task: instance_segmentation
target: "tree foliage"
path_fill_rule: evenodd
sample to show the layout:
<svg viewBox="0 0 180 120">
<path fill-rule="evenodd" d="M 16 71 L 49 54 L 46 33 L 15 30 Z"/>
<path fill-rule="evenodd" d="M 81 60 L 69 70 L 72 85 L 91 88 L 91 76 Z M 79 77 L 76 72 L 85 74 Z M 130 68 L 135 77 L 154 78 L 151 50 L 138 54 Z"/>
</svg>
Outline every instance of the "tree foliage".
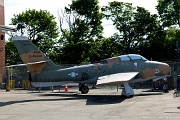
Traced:
<svg viewBox="0 0 180 120">
<path fill-rule="evenodd" d="M 179 25 L 180 28 L 180 0 L 158 0 L 158 5 L 156 7 L 158 11 L 158 13 L 160 17 L 164 27 L 168 27 L 172 25 Z"/>
<path fill-rule="evenodd" d="M 141 7 L 136 7 L 138 8 L 133 7 L 131 3 L 127 3 L 114 1 L 115 2 L 110 2 L 108 6 L 105 6 L 102 8 L 103 14 L 108 20 L 111 19 L 116 28 L 119 32 L 116 34 L 114 34 L 114 41 L 115 41 L 122 44 L 124 48 L 121 48 L 121 50 L 123 54 L 134 53 L 139 53 L 140 48 L 146 44 L 148 44 L 149 47 L 150 45 L 150 39 L 152 39 L 152 35 L 159 27 L 159 23 L 157 20 L 157 15 L 151 15 L 150 12 Z"/>
<path fill-rule="evenodd" d="M 82 30 L 83 30 L 83 33 L 86 33 L 82 36 L 84 37 L 83 39 L 89 38 L 96 37 L 99 35 L 101 35 L 103 28 L 101 25 L 102 14 L 99 11 L 100 8 L 98 4 L 98 0 L 73 0 L 71 6 L 70 4 L 68 9 L 66 6 L 67 13 L 68 12 L 80 15 L 79 16 L 79 18 L 77 18 L 74 24 L 75 24 L 80 27 L 77 27 L 77 31 Z M 80 34 L 82 34 L 81 32 Z"/>
<path fill-rule="evenodd" d="M 5 43 L 6 53 L 6 65 L 9 65 L 18 64 L 16 63 L 21 61 L 21 59 L 16 48 L 15 47 L 12 41 L 9 41 Z"/>
<path fill-rule="evenodd" d="M 92 46 L 95 39 L 101 37 L 103 28 L 101 25 L 102 14 L 99 11 L 98 1 L 96 0 L 73 0 L 71 4 L 67 7 L 65 7 L 65 11 L 60 18 L 60 28 L 62 33 L 61 38 L 60 40 L 63 45 L 60 56 L 61 56 L 61 59 L 60 59 L 62 63 L 69 63 L 78 64 L 83 62 L 90 58 L 88 55 L 90 51 L 91 49 L 92 51 Z M 64 16 L 67 23 L 69 28 L 64 29 L 62 25 L 63 21 L 63 17 Z"/>
<path fill-rule="evenodd" d="M 166 35 L 165 42 L 164 42 L 166 47 L 166 51 L 165 49 L 167 55 L 166 55 L 165 59 L 175 60 L 177 58 L 176 55 L 176 42 L 177 40 L 180 44 L 180 38 L 179 40 L 180 36 L 180 29 L 178 29 L 174 27 L 172 27 L 168 28 L 166 31 L 165 29 Z"/>
<path fill-rule="evenodd" d="M 57 25 L 55 21 L 55 17 L 48 12 L 43 10 L 38 11 L 34 10 L 26 10 L 26 11 L 16 15 L 12 19 L 12 24 L 16 26 L 21 35 L 25 35 L 43 51 L 50 58 L 57 63 L 74 64 L 84 64 L 88 62 L 98 61 L 105 58 L 112 57 L 124 54 L 135 53 L 140 54 L 144 56 L 149 59 L 161 60 L 174 59 L 176 58 L 175 49 L 175 41 L 179 41 L 180 34 L 179 30 L 172 27 L 166 30 L 163 28 L 172 25 L 180 25 L 180 18 L 179 16 L 180 6 L 179 0 L 158 0 L 157 8 L 161 21 L 158 19 L 158 15 L 149 13 L 149 11 L 142 7 L 134 7 L 131 3 L 112 1 L 107 6 L 103 6 L 100 10 L 100 6 L 98 4 L 98 0 L 72 0 L 72 3 L 65 7 L 59 14 L 60 34 L 58 34 L 58 29 Z M 15 49 L 11 41 L 6 43 L 6 57 L 7 63 L 14 64 L 20 60 Z M 115 28 L 118 32 L 107 38 L 103 37 L 103 32 L 102 19 L 106 19 L 112 21 Z M 59 37 L 59 40 L 56 38 Z"/>
<path fill-rule="evenodd" d="M 18 14 L 14 14 L 14 16 L 11 20 L 12 23 L 11 24 L 15 26 L 20 34 L 21 35 L 27 36 L 33 43 L 37 45 L 39 49 L 40 49 L 48 56 L 53 59 L 53 58 L 57 57 L 56 53 L 54 53 L 55 47 L 56 42 L 57 42 L 56 38 L 58 37 L 58 29 L 57 24 L 55 20 L 55 17 L 45 10 L 42 10 L 38 11 L 34 9 L 30 10 L 30 9 Z M 18 57 L 17 51 L 13 44 L 11 40 L 7 42 L 6 43 L 6 63 L 9 64 L 14 64 L 21 60 L 19 56 Z"/>
<path fill-rule="evenodd" d="M 30 10 L 30 9 L 18 14 L 14 14 L 14 17 L 11 19 L 12 25 L 16 26 L 17 30 L 20 31 L 20 34 L 23 35 L 27 36 L 30 40 L 38 46 L 43 52 L 47 54 L 49 49 L 53 48 L 54 43 L 55 45 L 55 40 L 58 36 L 58 29 L 57 24 L 55 20 L 55 17 L 48 12 L 49 11 L 44 10 L 40 10 L 38 11 L 34 9 Z"/>
<path fill-rule="evenodd" d="M 173 59 L 173 61 L 176 57 L 176 50 L 175 52 L 176 46 L 176 41 L 179 41 L 179 35 L 178 37 L 179 31 L 179 30 L 173 27 L 170 26 L 174 25 L 178 25 L 180 28 L 180 1 L 178 0 L 158 0 L 158 6 L 157 4 L 156 8 L 158 11 L 158 13 L 160 17 L 162 24 L 163 27 L 169 27 L 166 31 L 165 29 L 166 35 L 165 42 L 164 42 L 166 49 L 166 51 L 167 55 L 165 55 L 165 59 Z"/>
</svg>

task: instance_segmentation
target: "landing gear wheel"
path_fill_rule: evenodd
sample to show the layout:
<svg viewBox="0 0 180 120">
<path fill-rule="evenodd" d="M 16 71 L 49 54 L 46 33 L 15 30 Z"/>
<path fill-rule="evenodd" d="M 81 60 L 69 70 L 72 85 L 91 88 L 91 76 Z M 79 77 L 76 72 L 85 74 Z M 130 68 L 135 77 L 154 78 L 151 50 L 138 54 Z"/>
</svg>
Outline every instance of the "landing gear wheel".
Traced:
<svg viewBox="0 0 180 120">
<path fill-rule="evenodd" d="M 86 94 L 90 91 L 89 90 L 88 86 L 84 85 L 80 85 L 79 90 L 79 92 L 80 90 L 82 94 Z"/>
</svg>

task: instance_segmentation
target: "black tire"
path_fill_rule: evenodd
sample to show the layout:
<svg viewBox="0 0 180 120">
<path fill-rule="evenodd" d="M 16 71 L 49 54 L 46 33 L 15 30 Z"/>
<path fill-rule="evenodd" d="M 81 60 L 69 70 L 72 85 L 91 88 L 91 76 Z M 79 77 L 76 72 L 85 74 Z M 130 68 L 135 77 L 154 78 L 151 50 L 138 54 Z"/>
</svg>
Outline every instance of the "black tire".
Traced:
<svg viewBox="0 0 180 120">
<path fill-rule="evenodd" d="M 86 94 L 90 91 L 89 90 L 88 86 L 81 86 L 81 90 L 80 90 L 82 94 Z"/>
<path fill-rule="evenodd" d="M 83 91 L 82 90 L 83 85 L 79 85 L 79 91 Z"/>
</svg>

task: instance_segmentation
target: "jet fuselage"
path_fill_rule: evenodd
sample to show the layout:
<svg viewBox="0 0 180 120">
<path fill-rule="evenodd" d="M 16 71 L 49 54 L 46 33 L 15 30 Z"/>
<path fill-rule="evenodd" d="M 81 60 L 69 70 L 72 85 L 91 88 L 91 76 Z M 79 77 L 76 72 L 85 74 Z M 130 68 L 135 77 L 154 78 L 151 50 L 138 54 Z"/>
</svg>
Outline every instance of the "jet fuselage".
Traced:
<svg viewBox="0 0 180 120">
<path fill-rule="evenodd" d="M 140 79 L 138 78 L 145 79 L 150 78 L 154 76 L 162 76 L 168 74 L 170 69 L 168 64 L 160 62 L 153 61 L 149 61 L 145 59 L 136 59 L 122 60 L 121 57 L 113 57 L 115 58 L 106 59 L 102 61 L 99 62 L 101 63 L 90 64 L 78 66 L 71 67 L 67 68 L 55 69 L 56 70 L 43 71 L 39 73 L 34 75 L 32 78 L 32 82 L 51 82 L 68 81 L 75 82 L 80 83 L 78 82 L 86 83 L 90 83 L 95 84 L 97 81 L 98 77 L 114 74 L 118 73 L 135 72 L 139 72 L 139 74 L 134 78 L 136 79 Z M 127 56 L 128 57 L 132 55 Z"/>
</svg>

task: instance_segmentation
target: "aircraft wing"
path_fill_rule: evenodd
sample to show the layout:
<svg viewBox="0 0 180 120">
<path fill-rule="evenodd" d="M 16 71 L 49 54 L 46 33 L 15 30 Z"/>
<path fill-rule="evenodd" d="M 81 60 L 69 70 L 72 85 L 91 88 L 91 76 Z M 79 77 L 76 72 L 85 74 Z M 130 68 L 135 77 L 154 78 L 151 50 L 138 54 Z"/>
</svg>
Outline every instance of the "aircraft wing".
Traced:
<svg viewBox="0 0 180 120">
<path fill-rule="evenodd" d="M 101 84 L 112 83 L 121 82 L 125 82 L 130 80 L 134 78 L 138 73 L 139 72 L 127 72 L 125 73 L 121 73 L 113 74 L 101 77 L 99 77 L 97 81 L 97 85 Z"/>
</svg>

